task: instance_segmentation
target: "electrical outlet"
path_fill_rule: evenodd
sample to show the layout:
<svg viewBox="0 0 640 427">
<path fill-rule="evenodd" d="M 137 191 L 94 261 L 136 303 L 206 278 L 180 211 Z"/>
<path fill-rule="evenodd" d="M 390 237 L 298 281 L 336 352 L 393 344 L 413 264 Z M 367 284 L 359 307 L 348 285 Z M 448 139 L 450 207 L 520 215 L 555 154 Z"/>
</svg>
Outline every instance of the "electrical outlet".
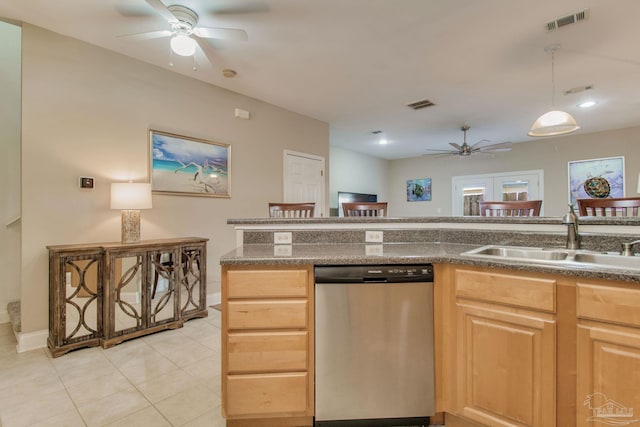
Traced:
<svg viewBox="0 0 640 427">
<path fill-rule="evenodd" d="M 379 243 L 383 242 L 383 231 L 377 231 L 367 230 L 365 236 L 365 242 L 368 243 Z"/>
<path fill-rule="evenodd" d="M 275 245 L 274 248 L 274 256 L 291 256 L 292 254 L 292 246 L 290 245 Z"/>
<path fill-rule="evenodd" d="M 365 248 L 365 254 L 368 256 L 382 256 L 383 254 L 383 245 L 379 244 L 374 244 L 372 245 L 366 245 Z"/>
<path fill-rule="evenodd" d="M 274 243 L 277 244 L 291 244 L 292 242 L 292 232 L 274 232 Z"/>
</svg>

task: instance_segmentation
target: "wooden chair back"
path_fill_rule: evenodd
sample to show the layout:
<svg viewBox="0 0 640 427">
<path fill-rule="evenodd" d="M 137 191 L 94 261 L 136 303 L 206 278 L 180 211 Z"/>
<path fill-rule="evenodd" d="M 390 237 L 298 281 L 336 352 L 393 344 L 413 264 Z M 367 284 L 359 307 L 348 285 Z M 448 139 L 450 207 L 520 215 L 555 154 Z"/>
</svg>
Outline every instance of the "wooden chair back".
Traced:
<svg viewBox="0 0 640 427">
<path fill-rule="evenodd" d="M 387 202 L 355 202 L 353 203 L 342 203 L 343 212 L 345 217 L 378 217 L 387 216 Z"/>
<path fill-rule="evenodd" d="M 315 208 L 315 203 L 269 203 L 269 215 L 273 218 L 310 218 L 314 216 Z"/>
<path fill-rule="evenodd" d="M 490 216 L 509 217 L 518 216 L 522 217 L 539 216 L 542 204 L 542 200 L 531 200 L 529 201 L 479 201 L 478 203 L 481 216 Z"/>
<path fill-rule="evenodd" d="M 580 216 L 610 216 L 635 217 L 640 216 L 640 197 L 632 197 L 628 198 L 614 198 L 592 199 L 577 199 L 577 203 Z"/>
</svg>

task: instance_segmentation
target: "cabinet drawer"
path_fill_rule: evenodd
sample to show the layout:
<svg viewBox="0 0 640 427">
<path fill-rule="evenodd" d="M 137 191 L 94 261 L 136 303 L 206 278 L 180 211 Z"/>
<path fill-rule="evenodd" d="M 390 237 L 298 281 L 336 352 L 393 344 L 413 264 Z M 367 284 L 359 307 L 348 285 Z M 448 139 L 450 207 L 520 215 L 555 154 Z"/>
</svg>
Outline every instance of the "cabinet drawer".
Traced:
<svg viewBox="0 0 640 427">
<path fill-rule="evenodd" d="M 228 288 L 228 298 L 277 297 L 306 297 L 308 294 L 309 274 L 307 270 L 231 270 L 227 272 Z"/>
<path fill-rule="evenodd" d="M 227 306 L 228 326 L 229 329 L 266 329 L 289 328 L 307 328 L 308 324 L 307 319 L 307 306 L 308 304 L 306 300 L 269 300 L 267 301 L 229 301 Z"/>
<path fill-rule="evenodd" d="M 227 389 L 226 412 L 227 417 L 241 416 L 245 418 L 250 415 L 259 415 L 305 413 L 309 407 L 307 399 L 308 376 L 307 372 L 297 373 L 250 375 L 231 375 L 227 377 Z"/>
<path fill-rule="evenodd" d="M 294 332 L 266 332 L 244 333 L 229 333 L 228 338 L 228 373 L 265 372 L 303 371 L 308 369 L 308 333 L 304 330 Z"/>
<path fill-rule="evenodd" d="M 456 271 L 456 297 L 461 297 L 480 300 L 550 312 L 555 312 L 555 295 L 556 279 L 545 279 L 498 273 L 482 272 L 461 269 Z"/>
<path fill-rule="evenodd" d="M 597 320 L 602 320 L 634 326 L 640 326 L 640 289 L 628 287 L 609 285 L 602 285 L 577 282 L 577 314 L 579 317 Z"/>
</svg>

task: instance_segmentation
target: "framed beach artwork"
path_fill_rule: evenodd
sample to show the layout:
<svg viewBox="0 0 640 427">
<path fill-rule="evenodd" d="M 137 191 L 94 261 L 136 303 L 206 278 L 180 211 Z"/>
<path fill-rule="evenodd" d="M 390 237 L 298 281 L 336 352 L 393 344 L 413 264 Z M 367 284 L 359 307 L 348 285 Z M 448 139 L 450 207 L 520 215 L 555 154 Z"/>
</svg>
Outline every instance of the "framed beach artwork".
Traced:
<svg viewBox="0 0 640 427">
<path fill-rule="evenodd" d="M 153 193 L 192 196 L 223 197 L 230 197 L 230 145 L 197 138 L 188 137 L 154 130 L 149 131 L 151 181 Z"/>
<path fill-rule="evenodd" d="M 576 209 L 576 199 L 583 198 L 613 198 L 624 197 L 624 156 L 574 161 L 568 162 L 569 192 L 569 201 Z"/>
<path fill-rule="evenodd" d="M 406 188 L 407 200 L 408 202 L 427 201 L 431 201 L 432 197 L 431 193 L 432 189 L 431 178 L 423 178 L 425 179 L 406 180 Z"/>
</svg>

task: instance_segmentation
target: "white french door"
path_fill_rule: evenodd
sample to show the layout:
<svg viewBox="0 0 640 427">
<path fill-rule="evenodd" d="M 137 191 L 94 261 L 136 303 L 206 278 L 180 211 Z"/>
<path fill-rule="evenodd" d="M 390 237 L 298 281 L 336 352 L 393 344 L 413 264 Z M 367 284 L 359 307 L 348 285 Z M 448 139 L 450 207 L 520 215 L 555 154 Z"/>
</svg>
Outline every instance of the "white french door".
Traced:
<svg viewBox="0 0 640 427">
<path fill-rule="evenodd" d="M 452 215 L 456 216 L 465 215 L 480 215 L 477 206 L 477 202 L 482 200 L 491 201 L 524 200 L 538 200 L 543 199 L 543 170 L 533 170 L 529 171 L 519 171 L 494 174 L 472 175 L 452 177 Z"/>
</svg>

